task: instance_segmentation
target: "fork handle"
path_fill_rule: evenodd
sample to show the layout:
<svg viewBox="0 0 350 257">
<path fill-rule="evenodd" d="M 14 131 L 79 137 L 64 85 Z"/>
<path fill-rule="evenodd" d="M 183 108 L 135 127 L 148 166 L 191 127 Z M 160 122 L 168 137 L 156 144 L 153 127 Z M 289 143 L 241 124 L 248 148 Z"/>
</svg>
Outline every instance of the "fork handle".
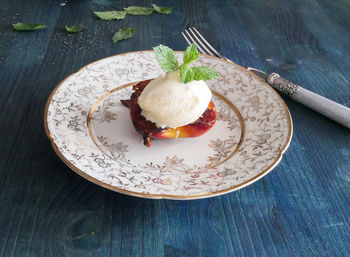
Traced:
<svg viewBox="0 0 350 257">
<path fill-rule="evenodd" d="M 283 93 L 289 96 L 294 100 L 333 120 L 346 127 L 350 129 L 350 108 L 344 106 L 324 97 L 312 92 L 281 77 L 276 73 L 271 73 L 268 77 L 266 81 L 274 88 Z"/>
</svg>

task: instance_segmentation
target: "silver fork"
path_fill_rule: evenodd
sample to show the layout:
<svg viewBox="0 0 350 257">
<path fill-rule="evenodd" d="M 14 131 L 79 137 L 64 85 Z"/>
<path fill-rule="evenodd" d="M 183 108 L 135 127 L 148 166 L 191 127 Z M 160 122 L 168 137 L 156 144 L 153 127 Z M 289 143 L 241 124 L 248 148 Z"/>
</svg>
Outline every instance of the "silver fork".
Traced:
<svg viewBox="0 0 350 257">
<path fill-rule="evenodd" d="M 218 52 L 203 36 L 199 33 L 197 29 L 193 27 L 189 27 L 189 28 L 185 30 L 182 34 L 185 39 L 190 46 L 193 42 L 194 43 L 199 51 L 206 54 L 227 60 L 227 61 L 231 62 L 233 62 Z"/>
<path fill-rule="evenodd" d="M 267 83 L 279 92 L 289 96 L 290 98 L 339 123 L 350 129 L 350 108 L 344 106 L 324 97 L 312 92 L 281 77 L 279 74 L 275 73 L 268 74 L 260 70 L 250 67 L 244 67 L 248 70 L 252 72 L 256 75 L 263 81 Z M 182 32 L 183 37 L 190 46 L 193 42 L 200 52 L 212 56 L 220 58 L 232 63 L 234 63 L 224 56 L 213 47 L 195 27 L 189 27 Z"/>
</svg>

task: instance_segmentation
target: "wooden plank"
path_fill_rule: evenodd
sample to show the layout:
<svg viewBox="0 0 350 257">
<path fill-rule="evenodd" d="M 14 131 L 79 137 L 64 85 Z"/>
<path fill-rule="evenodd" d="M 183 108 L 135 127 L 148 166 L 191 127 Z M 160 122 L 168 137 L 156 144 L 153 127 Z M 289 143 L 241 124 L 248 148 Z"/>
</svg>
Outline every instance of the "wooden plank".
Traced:
<svg viewBox="0 0 350 257">
<path fill-rule="evenodd" d="M 348 43 L 350 39 L 349 18 L 350 6 L 347 0 L 323 1 L 285 1 L 281 0 L 261 1 L 252 0 L 242 1 L 160 1 L 155 4 L 175 7 L 172 15 L 130 16 L 121 21 L 102 21 L 93 16 L 93 11 L 120 9 L 132 5 L 150 6 L 150 1 L 49 1 L 37 0 L 28 2 L 7 0 L 1 3 L 0 48 L 0 219 L 0 256 L 199 256 L 350 256 L 350 204 L 350 134 L 349 130 L 296 103 L 286 99 L 294 120 L 294 138 L 281 163 L 263 179 L 244 189 L 220 197 L 190 201 L 149 200 L 130 197 L 105 190 L 78 176 L 62 163 L 53 151 L 44 133 L 42 118 L 46 100 L 52 89 L 64 78 L 89 63 L 107 56 L 130 51 L 150 49 L 160 43 L 182 51 L 186 45 L 179 32 L 189 25 L 195 25 L 225 55 L 240 64 L 253 66 L 269 72 L 275 71 L 307 88 L 350 107 L 350 64 Z M 19 21 L 44 23 L 50 27 L 41 31 L 20 33 L 12 31 L 11 24 Z M 111 40 L 113 33 L 124 25 L 136 27 L 135 38 L 114 45 Z M 82 24 L 87 28 L 80 34 L 68 34 L 63 30 L 64 26 Z"/>
</svg>

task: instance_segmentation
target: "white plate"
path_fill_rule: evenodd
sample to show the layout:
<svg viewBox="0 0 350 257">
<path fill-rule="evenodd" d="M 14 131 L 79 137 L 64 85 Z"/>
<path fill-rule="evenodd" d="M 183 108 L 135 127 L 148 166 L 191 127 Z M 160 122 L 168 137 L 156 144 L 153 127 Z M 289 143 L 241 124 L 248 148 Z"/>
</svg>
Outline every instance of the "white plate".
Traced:
<svg viewBox="0 0 350 257">
<path fill-rule="evenodd" d="M 292 122 L 288 109 L 279 95 L 269 86 L 261 81 L 253 74 L 241 67 L 217 58 L 203 55 L 198 58 L 195 65 L 209 65 L 221 74 L 221 79 L 207 82 L 213 92 L 218 114 L 218 120 L 212 129 L 202 137 L 171 140 L 153 140 L 151 148 L 145 147 L 142 142 L 142 136 L 135 131 L 129 116 L 129 110 L 120 103 L 120 99 L 129 99 L 134 82 L 156 77 L 163 73 L 157 64 L 154 53 L 150 51 L 140 51 L 109 57 L 90 64 L 68 77 L 57 86 L 49 97 L 45 111 L 44 121 L 47 134 L 57 154 L 69 167 L 82 176 L 99 185 L 121 193 L 147 198 L 192 199 L 209 197 L 233 191 L 248 185 L 264 176 L 278 164 L 292 137 Z M 175 52 L 176 56 L 181 63 L 183 52 Z"/>
</svg>

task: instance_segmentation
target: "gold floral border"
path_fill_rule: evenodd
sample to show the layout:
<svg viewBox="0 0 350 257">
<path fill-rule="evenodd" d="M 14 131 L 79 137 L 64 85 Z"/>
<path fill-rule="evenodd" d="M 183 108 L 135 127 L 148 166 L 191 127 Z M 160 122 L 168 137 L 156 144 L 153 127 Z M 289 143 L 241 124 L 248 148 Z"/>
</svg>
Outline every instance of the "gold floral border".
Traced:
<svg viewBox="0 0 350 257">
<path fill-rule="evenodd" d="M 292 138 L 293 128 L 292 119 L 288 108 L 282 98 L 271 86 L 264 82 L 255 74 L 236 64 L 217 57 L 202 54 L 200 54 L 209 58 L 216 59 L 227 63 L 234 66 L 239 69 L 250 74 L 267 87 L 275 94 L 282 104 L 288 119 L 288 137 L 279 154 L 275 159 L 274 163 L 257 175 L 242 183 L 219 191 L 200 194 L 192 195 L 180 195 L 158 194 L 150 194 L 140 193 L 122 189 L 103 182 L 87 174 L 75 166 L 66 158 L 63 155 L 59 150 L 48 128 L 47 117 L 49 107 L 52 99 L 56 92 L 65 81 L 90 65 L 109 58 L 131 54 L 149 52 L 153 52 L 153 50 L 141 51 L 129 52 L 100 59 L 85 66 L 80 69 L 75 73 L 71 74 L 58 84 L 51 93 L 46 103 L 43 120 L 45 131 L 49 139 L 54 150 L 60 159 L 70 168 L 78 174 L 88 180 L 98 185 L 119 193 L 143 198 L 158 199 L 176 199 L 181 200 L 206 198 L 220 195 L 237 190 L 249 185 L 264 176 L 276 166 L 281 160 L 283 155 L 290 143 Z M 183 51 L 174 51 L 178 53 L 183 53 Z"/>
</svg>

